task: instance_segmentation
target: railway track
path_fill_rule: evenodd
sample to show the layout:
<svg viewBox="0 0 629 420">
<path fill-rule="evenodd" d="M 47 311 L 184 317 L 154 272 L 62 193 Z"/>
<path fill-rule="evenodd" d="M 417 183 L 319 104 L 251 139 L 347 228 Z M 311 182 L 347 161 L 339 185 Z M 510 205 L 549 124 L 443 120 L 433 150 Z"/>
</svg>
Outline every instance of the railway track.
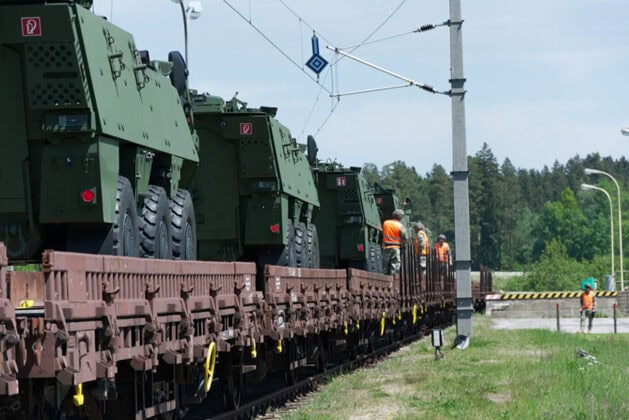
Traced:
<svg viewBox="0 0 629 420">
<path fill-rule="evenodd" d="M 429 270 L 425 277 L 405 269 L 400 276 L 387 276 L 355 269 L 332 270 L 266 266 L 264 273 L 257 273 L 255 264 L 156 260 L 48 251 L 42 257 L 41 271 L 29 272 L 10 270 L 0 243 L 0 317 L 4 347 L 0 349 L 5 361 L 0 367 L 0 418 L 33 419 L 65 416 L 73 418 L 106 419 L 134 418 L 138 419 L 180 417 L 187 407 L 187 418 L 247 418 L 313 389 L 329 375 L 358 367 L 396 349 L 438 325 L 450 323 L 454 308 L 453 279 Z M 318 372 L 328 367 L 326 375 Z"/>
<path fill-rule="evenodd" d="M 422 338 L 424 334 L 419 333 L 405 337 L 393 343 L 381 346 L 366 354 L 359 355 L 354 360 L 346 360 L 329 367 L 324 373 L 315 373 L 290 386 L 284 386 L 258 397 L 259 390 L 250 391 L 251 399 L 246 401 L 237 410 L 218 412 L 214 410 L 197 407 L 189 412 L 185 418 L 199 420 L 203 419 L 222 420 L 235 419 L 233 420 L 248 419 L 265 415 L 269 409 L 282 407 L 291 401 L 317 390 L 318 386 L 325 383 L 329 378 L 342 373 L 365 367 L 377 362 L 388 355 L 404 346 Z M 270 419 L 275 417 L 267 417 Z"/>
</svg>

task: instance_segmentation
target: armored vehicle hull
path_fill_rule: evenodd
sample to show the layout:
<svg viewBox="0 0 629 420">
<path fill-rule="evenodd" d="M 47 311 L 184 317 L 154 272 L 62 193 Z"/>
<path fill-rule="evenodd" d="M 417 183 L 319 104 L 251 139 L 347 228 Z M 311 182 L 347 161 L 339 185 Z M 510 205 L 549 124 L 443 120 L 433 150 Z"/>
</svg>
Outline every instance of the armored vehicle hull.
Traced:
<svg viewBox="0 0 629 420">
<path fill-rule="evenodd" d="M 197 213 L 199 248 L 199 259 L 231 261 L 241 259 L 257 261 L 260 267 L 267 264 L 314 268 L 319 266 L 318 258 L 317 233 L 312 222 L 314 214 L 320 205 L 309 165 L 302 151 L 290 134 L 289 130 L 274 118 L 276 110 L 272 108 L 250 109 L 236 98 L 226 103 L 220 98 L 208 95 L 194 95 L 193 100 L 195 124 L 200 139 L 201 161 L 194 182 L 193 191 Z"/>
<path fill-rule="evenodd" d="M 321 204 L 321 208 L 315 222 L 319 234 L 321 263 L 322 267 L 330 268 L 349 267 L 358 268 L 373 272 L 382 272 L 380 240 L 382 235 L 382 227 L 374 196 L 359 168 L 343 168 L 333 164 L 319 165 L 315 172 L 315 176 Z"/>
<path fill-rule="evenodd" d="M 171 199 L 180 196 L 189 201 L 183 188 L 190 182 L 194 166 L 198 160 L 196 140 L 186 119 L 182 94 L 185 90 L 185 65 L 179 54 L 171 54 L 171 62 L 150 62 L 147 53 L 138 50 L 131 35 L 104 19 L 93 14 L 86 8 L 92 2 L 30 2 L 2 1 L 0 5 L 0 110 L 0 124 L 3 128 L 0 145 L 0 239 L 5 241 L 10 259 L 32 259 L 42 247 L 124 255 L 169 258 L 173 252 L 173 232 L 181 238 L 181 227 L 171 227 Z M 182 247 L 178 247 L 174 254 L 181 256 Z M 187 227 L 194 226 L 193 220 L 189 218 Z M 175 203 L 175 212 L 183 208 Z M 190 241 L 187 248 L 194 252 Z"/>
</svg>

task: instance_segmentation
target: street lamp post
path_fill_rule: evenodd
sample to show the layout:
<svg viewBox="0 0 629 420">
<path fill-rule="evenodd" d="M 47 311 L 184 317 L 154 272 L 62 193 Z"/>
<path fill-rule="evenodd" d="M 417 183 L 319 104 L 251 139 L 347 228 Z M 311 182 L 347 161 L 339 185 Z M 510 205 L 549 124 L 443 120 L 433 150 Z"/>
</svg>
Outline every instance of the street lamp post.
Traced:
<svg viewBox="0 0 629 420">
<path fill-rule="evenodd" d="M 185 5 L 183 0 L 172 0 L 172 2 L 179 5 L 181 10 L 183 20 L 184 30 L 185 54 L 186 66 L 189 66 L 188 47 L 188 20 L 195 20 L 199 18 L 202 12 L 203 8 L 201 1 L 190 1 L 187 7 Z"/>
<path fill-rule="evenodd" d="M 619 246 L 620 282 L 620 290 L 624 290 L 624 275 L 623 252 L 623 246 L 622 223 L 622 218 L 621 201 L 620 188 L 618 183 L 614 177 L 610 174 L 606 172 L 597 169 L 585 168 L 584 172 L 586 175 L 595 174 L 599 174 L 604 175 L 610 178 L 614 183 L 616 187 L 617 191 L 618 217 Z"/>
<path fill-rule="evenodd" d="M 614 232 L 613 221 L 613 206 L 612 202 L 611 197 L 608 192 L 604 189 L 596 186 L 583 183 L 585 184 L 581 184 L 581 189 L 586 190 L 597 190 L 603 192 L 607 197 L 609 202 L 610 212 L 610 237 L 611 259 L 611 270 L 612 276 L 615 272 L 614 263 L 614 241 L 613 236 L 614 238 L 613 230 Z"/>
</svg>

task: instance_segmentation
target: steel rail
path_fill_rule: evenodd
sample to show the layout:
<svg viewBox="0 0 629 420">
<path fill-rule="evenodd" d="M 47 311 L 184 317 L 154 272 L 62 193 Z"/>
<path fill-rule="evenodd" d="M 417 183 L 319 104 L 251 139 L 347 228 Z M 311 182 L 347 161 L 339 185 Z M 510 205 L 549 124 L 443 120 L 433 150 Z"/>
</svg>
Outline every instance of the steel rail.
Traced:
<svg viewBox="0 0 629 420">
<path fill-rule="evenodd" d="M 359 355 L 353 360 L 349 360 L 335 366 L 328 368 L 326 372 L 313 375 L 302 380 L 291 386 L 287 386 L 244 404 L 236 410 L 233 410 L 209 417 L 203 417 L 204 413 L 196 410 L 191 410 L 189 418 L 210 418 L 214 420 L 239 419 L 248 419 L 258 415 L 264 414 L 269 408 L 274 407 L 282 406 L 295 397 L 313 391 L 318 384 L 324 383 L 327 379 L 343 372 L 355 370 L 366 365 L 369 362 L 378 360 L 380 357 L 385 356 L 402 347 L 420 339 L 425 336 L 422 332 L 410 335 L 390 344 L 387 344 L 368 353 Z M 448 323 L 436 326 L 442 328 L 452 324 Z"/>
</svg>

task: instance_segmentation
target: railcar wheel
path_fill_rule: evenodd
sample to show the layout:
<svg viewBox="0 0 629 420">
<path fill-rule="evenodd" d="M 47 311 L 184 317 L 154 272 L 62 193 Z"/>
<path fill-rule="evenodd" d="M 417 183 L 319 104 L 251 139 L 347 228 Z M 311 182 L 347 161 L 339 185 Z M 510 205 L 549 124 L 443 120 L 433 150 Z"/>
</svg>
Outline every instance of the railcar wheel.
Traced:
<svg viewBox="0 0 629 420">
<path fill-rule="evenodd" d="M 189 192 L 182 189 L 178 189 L 176 195 L 171 199 L 170 204 L 172 239 L 172 250 L 173 258 L 177 260 L 197 260 L 197 245 L 196 222 L 192 198 Z"/>
<path fill-rule="evenodd" d="M 231 354 L 228 364 L 225 368 L 223 382 L 223 401 L 226 409 L 231 410 L 239 409 L 241 399 L 242 383 L 242 367 L 243 353 L 241 351 L 236 354 Z M 239 360 L 234 360 L 236 358 Z"/>
<path fill-rule="evenodd" d="M 297 369 L 293 364 L 297 361 L 297 344 L 295 338 L 286 343 L 285 355 L 284 374 L 284 381 L 287 386 L 291 386 L 295 384 L 298 380 Z"/>
<path fill-rule="evenodd" d="M 328 356 L 328 350 L 327 341 L 324 337 L 319 337 L 318 344 L 319 349 L 319 353 L 317 361 L 317 370 L 319 373 L 323 373 L 327 372 Z"/>
<path fill-rule="evenodd" d="M 115 221 L 111 229 L 112 239 L 112 255 L 135 257 L 139 256 L 139 237 L 138 218 L 135 200 L 133 190 L 129 181 L 126 177 L 119 176 L 116 193 Z"/>
<path fill-rule="evenodd" d="M 320 268 L 320 254 L 317 230 L 315 224 L 310 224 L 307 229 L 307 246 L 308 268 Z"/>
<path fill-rule="evenodd" d="M 172 246 L 171 221 L 168 198 L 164 188 L 150 184 L 148 192 L 144 199 L 140 220 L 140 232 L 141 240 L 140 253 L 142 257 L 164 259 L 170 259 L 172 256 Z"/>
</svg>

